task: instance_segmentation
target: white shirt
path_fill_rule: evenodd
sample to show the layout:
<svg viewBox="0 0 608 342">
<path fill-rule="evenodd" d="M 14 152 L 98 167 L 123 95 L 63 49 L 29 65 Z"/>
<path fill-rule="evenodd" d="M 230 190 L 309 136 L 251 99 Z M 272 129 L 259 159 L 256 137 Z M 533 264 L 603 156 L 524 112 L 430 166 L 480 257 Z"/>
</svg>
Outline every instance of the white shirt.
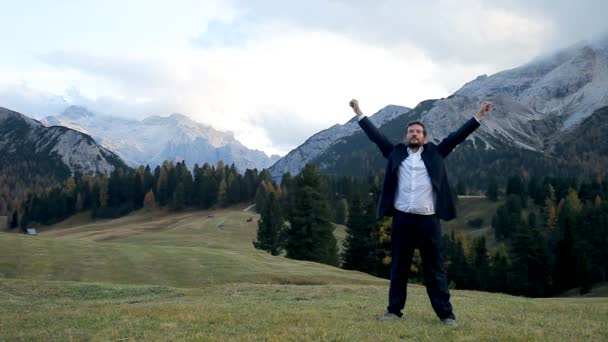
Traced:
<svg viewBox="0 0 608 342">
<path fill-rule="evenodd" d="M 399 166 L 398 171 L 398 181 L 397 190 L 394 201 L 394 206 L 398 211 L 423 215 L 431 215 L 435 214 L 435 207 L 436 195 L 432 187 L 431 180 L 425 165 L 421 158 L 422 146 L 415 152 L 408 148 L 408 157 L 403 160 Z"/>
</svg>

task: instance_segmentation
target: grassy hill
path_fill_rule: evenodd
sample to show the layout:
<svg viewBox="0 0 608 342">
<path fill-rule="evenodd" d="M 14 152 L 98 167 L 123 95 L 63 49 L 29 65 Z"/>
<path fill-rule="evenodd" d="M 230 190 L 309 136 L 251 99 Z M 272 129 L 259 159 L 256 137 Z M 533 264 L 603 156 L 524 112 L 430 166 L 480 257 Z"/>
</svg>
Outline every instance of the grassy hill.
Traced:
<svg viewBox="0 0 608 342">
<path fill-rule="evenodd" d="M 92 221 L 84 215 L 74 217 L 53 227 L 41 229 L 41 235 L 33 237 L 10 233 L 0 234 L 0 340 L 268 340 L 272 341 L 303 340 L 377 341 L 406 339 L 411 340 L 607 340 L 608 298 L 576 298 L 532 299 L 468 291 L 453 291 L 453 303 L 460 325 L 453 329 L 440 326 L 432 311 L 423 287 L 410 284 L 406 318 L 397 322 L 379 322 L 375 320 L 386 306 L 388 282 L 357 272 L 350 272 L 327 266 L 275 257 L 253 249 L 251 242 L 255 235 L 257 214 L 233 210 L 217 211 L 172 213 L 143 211 L 115 220 Z M 344 235 L 342 226 L 336 235 Z"/>
<path fill-rule="evenodd" d="M 347 284 L 383 284 L 387 281 L 357 272 L 351 272 L 320 264 L 277 257 L 254 249 L 252 245 L 257 225 L 257 215 L 250 212 L 222 210 L 218 211 L 203 211 L 172 214 L 161 212 L 147 213 L 143 211 L 114 220 L 91 221 L 83 215 L 49 228 L 41 228 L 39 236 L 33 237 L 17 234 L 0 234 L 0 274 L 7 278 L 33 279 L 120 283 L 127 284 L 150 284 L 179 287 L 196 287 L 214 283 Z"/>
<path fill-rule="evenodd" d="M 456 205 L 457 209 L 457 218 L 446 222 L 442 221 L 441 223 L 444 234 L 453 231 L 463 234 L 469 240 L 482 236 L 486 236 L 486 243 L 489 250 L 494 252 L 496 245 L 496 240 L 491 226 L 492 218 L 499 206 L 505 203 L 504 197 L 495 202 L 491 201 L 484 197 L 478 196 L 459 196 L 458 201 Z M 482 226 L 478 228 L 469 226 L 468 221 L 481 218 L 482 220 Z"/>
<path fill-rule="evenodd" d="M 411 284 L 405 319 L 394 322 L 378 322 L 375 317 L 382 313 L 386 298 L 387 286 L 367 285 L 331 285 L 309 286 L 240 284 L 211 285 L 195 288 L 178 288 L 148 285 L 143 286 L 110 284 L 14 280 L 0 279 L 0 338 L 8 340 L 143 340 L 147 341 L 190 340 L 220 341 L 233 340 L 261 340 L 274 341 L 297 340 L 364 341 L 420 340 L 439 341 L 451 340 L 576 341 L 605 341 L 608 337 L 605 321 L 608 316 L 608 299 L 530 299 L 493 294 L 453 290 L 453 302 L 459 322 L 458 328 L 442 327 L 432 312 L 424 288 Z"/>
</svg>

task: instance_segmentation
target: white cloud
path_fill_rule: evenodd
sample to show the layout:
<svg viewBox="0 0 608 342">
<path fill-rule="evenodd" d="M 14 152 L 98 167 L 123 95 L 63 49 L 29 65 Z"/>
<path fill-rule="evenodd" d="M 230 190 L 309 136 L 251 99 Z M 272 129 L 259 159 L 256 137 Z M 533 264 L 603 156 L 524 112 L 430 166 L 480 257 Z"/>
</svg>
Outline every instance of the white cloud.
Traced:
<svg viewBox="0 0 608 342">
<path fill-rule="evenodd" d="M 81 30 L 59 31 L 57 26 L 49 26 L 48 41 L 39 41 L 29 53 L 39 57 L 38 64 L 17 64 L 18 57 L 0 57 L 0 61 L 11 61 L 5 66 L 0 64 L 0 105 L 11 104 L 31 111 L 44 112 L 41 98 L 56 95 L 97 112 L 139 118 L 147 115 L 179 112 L 223 130 L 231 130 L 245 145 L 272 153 L 286 153 L 317 131 L 348 120 L 352 114 L 346 103 L 353 97 L 358 98 L 369 115 L 389 104 L 412 106 L 423 100 L 448 96 L 466 82 L 483 73 L 489 74 L 524 63 L 539 53 L 601 31 L 607 26 L 599 19 L 607 6 L 598 1 L 580 2 L 572 10 L 566 1 L 508 2 L 473 0 L 449 1 L 374 1 L 316 0 L 287 3 L 275 0 L 241 1 L 228 2 L 212 2 L 202 5 L 181 2 L 173 7 L 145 2 L 128 6 L 115 18 L 104 16 L 102 22 L 84 23 L 82 16 L 83 8 L 72 8 L 70 13 Z M 20 41 L 31 41 L 36 34 L 19 32 Z M 141 16 L 134 15 L 144 5 L 152 12 Z M 15 43 L 15 50 L 10 43 L 5 51 L 20 50 L 22 43 Z M 579 23 L 577 31 L 569 29 Z"/>
</svg>

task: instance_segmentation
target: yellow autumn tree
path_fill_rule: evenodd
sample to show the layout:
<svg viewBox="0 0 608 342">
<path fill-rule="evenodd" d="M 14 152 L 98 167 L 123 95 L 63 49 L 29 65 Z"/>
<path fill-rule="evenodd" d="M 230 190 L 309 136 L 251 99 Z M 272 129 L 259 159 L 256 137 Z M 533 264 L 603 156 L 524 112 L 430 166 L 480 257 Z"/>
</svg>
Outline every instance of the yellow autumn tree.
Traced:
<svg viewBox="0 0 608 342">
<path fill-rule="evenodd" d="M 551 184 L 549 184 L 549 196 L 545 200 L 545 207 L 546 225 L 548 230 L 553 231 L 555 228 L 557 223 L 558 215 L 557 204 L 556 206 L 555 190 Z"/>
<path fill-rule="evenodd" d="M 152 190 L 149 190 L 146 194 L 143 201 L 143 206 L 145 210 L 149 211 L 153 210 L 156 206 L 155 198 L 154 194 Z"/>
</svg>

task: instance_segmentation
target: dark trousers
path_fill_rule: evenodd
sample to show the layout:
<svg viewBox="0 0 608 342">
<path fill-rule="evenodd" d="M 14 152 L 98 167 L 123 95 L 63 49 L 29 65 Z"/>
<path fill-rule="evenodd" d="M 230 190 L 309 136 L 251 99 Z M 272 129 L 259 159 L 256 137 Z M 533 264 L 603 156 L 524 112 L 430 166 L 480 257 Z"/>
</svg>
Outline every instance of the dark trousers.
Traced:
<svg viewBox="0 0 608 342">
<path fill-rule="evenodd" d="M 419 249 L 422 259 L 426 289 L 434 311 L 440 319 L 449 318 L 455 318 L 451 306 L 446 274 L 440 249 L 441 245 L 441 233 L 439 220 L 435 214 L 429 216 L 405 213 L 397 211 L 393 217 L 391 236 L 392 252 L 391 274 L 388 311 L 401 317 L 407 296 L 407 286 L 409 272 L 415 247 Z"/>
</svg>

